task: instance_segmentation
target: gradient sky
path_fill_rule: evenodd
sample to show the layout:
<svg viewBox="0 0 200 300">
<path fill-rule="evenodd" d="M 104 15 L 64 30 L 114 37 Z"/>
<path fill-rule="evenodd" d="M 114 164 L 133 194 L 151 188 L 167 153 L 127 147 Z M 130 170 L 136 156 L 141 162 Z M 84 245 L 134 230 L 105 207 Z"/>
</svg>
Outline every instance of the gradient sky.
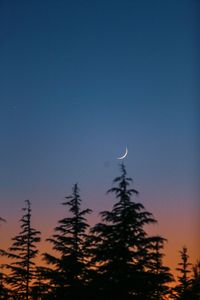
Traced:
<svg viewBox="0 0 200 300">
<path fill-rule="evenodd" d="M 113 203 L 112 197 L 107 197 L 105 193 L 115 176 L 119 174 L 117 157 L 123 154 L 127 145 L 129 153 L 125 162 L 129 176 L 134 177 L 134 186 L 141 192 L 137 201 L 141 201 L 160 223 L 152 228 L 152 232 L 161 234 L 169 240 L 166 247 L 167 261 L 171 267 L 175 268 L 179 248 L 187 244 L 193 262 L 198 258 L 197 226 L 199 166 L 198 122 L 199 108 L 197 104 L 197 48 L 198 43 L 197 20 L 197 1 L 182 0 L 178 1 L 106 0 L 97 1 L 89 0 L 40 0 L 28 1 L 0 0 L 0 79 L 1 83 L 0 96 L 0 215 L 8 220 L 1 227 L 1 234 L 6 245 L 10 237 L 18 233 L 18 223 L 25 198 L 32 201 L 34 226 L 43 231 L 43 238 L 47 237 L 63 213 L 60 204 L 71 191 L 72 184 L 79 182 L 84 205 L 94 209 L 94 215 L 90 219 L 91 223 L 95 223 L 99 211 L 110 208 Z"/>
</svg>

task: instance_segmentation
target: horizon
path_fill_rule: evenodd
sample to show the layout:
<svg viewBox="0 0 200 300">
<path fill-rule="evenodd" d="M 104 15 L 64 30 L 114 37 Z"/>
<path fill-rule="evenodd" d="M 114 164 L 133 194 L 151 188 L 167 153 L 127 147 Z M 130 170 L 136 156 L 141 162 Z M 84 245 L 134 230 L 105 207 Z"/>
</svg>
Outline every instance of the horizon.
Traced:
<svg viewBox="0 0 200 300">
<path fill-rule="evenodd" d="M 188 248 L 189 260 L 193 265 L 200 259 L 196 240 L 195 233 L 188 246 L 182 235 L 180 233 L 178 238 L 171 232 L 172 240 L 168 240 L 167 233 L 169 228 L 160 224 L 159 220 L 153 211 L 149 210 L 143 202 L 140 196 L 141 192 L 139 190 L 139 196 L 132 197 L 131 201 L 143 204 L 146 210 L 152 213 L 158 223 L 145 226 L 145 229 L 150 236 L 158 235 L 164 237 L 166 240 L 163 251 L 164 257 L 164 263 L 169 266 L 171 271 L 174 276 L 175 281 L 177 281 L 178 272 L 176 269 L 180 260 L 180 255 L 179 251 L 185 246 Z M 46 239 L 52 236 L 54 232 L 54 229 L 57 225 L 59 220 L 67 216 L 70 217 L 71 213 L 66 209 L 68 208 L 62 206 L 62 202 L 64 201 L 66 196 L 71 195 L 72 189 L 59 201 L 54 203 L 54 205 L 50 211 L 54 213 L 50 217 L 46 219 L 47 223 L 44 225 L 44 217 L 47 214 L 46 207 L 43 207 L 43 212 L 40 208 L 40 219 L 35 215 L 34 211 L 38 211 L 33 202 L 30 198 L 32 213 L 32 227 L 41 232 L 41 241 L 38 246 L 40 252 L 36 260 L 39 265 L 46 265 L 41 257 L 42 253 L 49 251 L 50 253 L 54 253 L 49 242 Z M 19 233 L 20 229 L 20 220 L 23 214 L 24 200 L 21 207 L 18 207 L 17 213 L 18 219 L 12 220 L 12 222 L 6 219 L 5 223 L 1 222 L 1 235 L 3 238 L 7 234 L 6 227 L 9 228 L 9 234 L 4 242 L 4 250 L 9 248 L 13 237 Z M 99 211 L 93 208 L 92 213 L 88 215 L 87 219 L 91 229 L 96 223 L 101 222 L 100 212 L 105 210 L 103 205 L 101 209 L 99 206 Z M 104 206 L 107 202 L 106 209 L 110 210 L 112 208 L 117 200 L 113 197 L 108 195 L 105 190 L 104 195 Z M 82 200 L 82 208 L 91 208 L 86 205 L 88 199 L 83 199 L 81 188 L 80 191 L 80 196 Z M 136 188 L 132 182 L 129 188 Z M 127 176 L 132 179 L 131 175 L 127 171 Z M 113 187 L 113 180 L 109 186 Z M 118 163 L 119 168 L 122 163 Z M 182 227 L 183 223 L 179 225 Z M 173 244 L 176 239 L 175 245 Z M 117 177 L 120 174 L 116 174 Z M 52 227 L 48 226 L 51 224 Z"/>
</svg>

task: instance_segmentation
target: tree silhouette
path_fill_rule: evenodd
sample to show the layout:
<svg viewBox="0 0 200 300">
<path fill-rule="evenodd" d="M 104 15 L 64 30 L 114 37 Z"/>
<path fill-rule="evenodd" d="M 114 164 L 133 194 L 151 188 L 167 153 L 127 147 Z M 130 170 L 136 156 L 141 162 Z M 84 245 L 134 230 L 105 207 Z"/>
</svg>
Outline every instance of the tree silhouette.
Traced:
<svg viewBox="0 0 200 300">
<path fill-rule="evenodd" d="M 87 273 L 86 260 L 85 262 L 86 257 L 85 240 L 87 236 L 87 230 L 89 226 L 86 221 L 85 215 L 91 213 L 90 209 L 81 210 L 81 199 L 79 193 L 78 185 L 76 183 L 72 190 L 72 195 L 66 197 L 67 201 L 61 204 L 65 206 L 69 207 L 69 212 L 73 215 L 70 217 L 65 217 L 58 222 L 59 225 L 55 228 L 55 233 L 52 238 L 47 239 L 53 246 L 53 250 L 59 253 L 59 257 L 46 253 L 43 255 L 47 263 L 52 265 L 53 269 L 46 270 L 47 278 L 49 278 L 53 289 L 53 298 L 58 299 L 79 299 L 83 297 L 84 289 L 84 279 Z"/>
<path fill-rule="evenodd" d="M 152 241 L 145 231 L 144 226 L 148 224 L 152 224 L 156 222 L 151 213 L 147 212 L 142 204 L 135 202 L 131 199 L 133 195 L 138 195 L 138 190 L 128 188 L 132 179 L 126 177 L 126 170 L 124 164 L 120 164 L 121 175 L 113 180 L 116 186 L 108 190 L 108 193 L 114 193 L 118 201 L 113 206 L 112 211 L 105 211 L 101 212 L 102 222 L 94 226 L 91 231 L 93 235 L 91 249 L 93 257 L 92 260 L 97 269 L 98 275 L 96 279 L 100 298 L 113 299 L 144 299 L 152 290 L 152 285 L 149 281 L 149 277 L 147 273 L 150 258 L 149 253 Z"/>
<path fill-rule="evenodd" d="M 6 256 L 14 261 L 9 264 L 5 264 L 5 266 L 10 272 L 8 279 L 8 283 L 11 287 L 14 295 L 20 300 L 28 300 L 30 295 L 30 284 L 34 276 L 34 270 L 35 264 L 34 259 L 38 253 L 38 251 L 35 244 L 40 241 L 40 232 L 31 227 L 31 204 L 29 200 L 25 200 L 26 206 L 23 210 L 25 213 L 20 220 L 21 224 L 21 232 L 16 237 L 12 238 L 13 242 L 11 247 L 6 251 L 2 251 L 1 254 Z"/>
<path fill-rule="evenodd" d="M 192 276 L 190 282 L 184 295 L 184 298 L 182 299 L 186 299 L 191 300 L 189 299 L 196 300 L 200 300 L 200 261 L 198 260 L 194 266 L 192 268 Z"/>
<path fill-rule="evenodd" d="M 198 260 L 196 264 L 193 267 L 193 273 L 192 284 L 191 291 L 192 297 L 190 297 L 194 300 L 200 300 L 200 260 Z"/>
<path fill-rule="evenodd" d="M 174 298 L 176 299 L 187 300 L 189 296 L 189 290 L 191 282 L 191 280 L 188 275 L 192 271 L 188 269 L 191 265 L 191 263 L 189 263 L 189 257 L 187 248 L 185 246 L 179 251 L 181 259 L 181 262 L 178 263 L 179 267 L 175 269 L 180 272 L 180 275 L 178 277 L 178 283 L 174 289 L 175 293 Z"/>
<path fill-rule="evenodd" d="M 166 239 L 160 236 L 150 237 L 151 242 L 151 246 L 150 248 L 148 268 L 148 275 L 152 286 L 152 290 L 148 297 L 148 299 L 152 299 L 158 300 L 162 299 L 167 295 L 169 295 L 170 291 L 170 289 L 168 283 L 173 281 L 174 280 L 169 268 L 169 267 L 163 265 L 163 258 L 164 254 L 162 253 Z"/>
<path fill-rule="evenodd" d="M 53 253 L 44 253 L 43 257 L 46 263 L 45 267 L 36 265 L 35 261 L 38 251 L 36 245 L 40 240 L 40 232 L 33 228 L 31 222 L 31 204 L 29 200 L 25 200 L 26 206 L 23 210 L 24 214 L 21 219 L 20 233 L 12 239 L 12 244 L 8 251 L 0 250 L 0 255 L 7 257 L 12 262 L 0 265 L 8 269 L 8 273 L 0 273 L 0 300 L 78 300 L 82 299 L 93 300 L 162 300 L 166 299 L 187 300 L 200 300 L 200 264 L 199 260 L 193 267 L 193 272 L 191 277 L 189 257 L 186 246 L 179 251 L 181 260 L 178 264 L 177 272 L 179 270 L 178 282 L 175 288 L 170 288 L 169 284 L 173 279 L 169 268 L 163 264 L 163 250 L 166 239 L 161 236 L 150 236 L 146 230 L 146 226 L 157 222 L 151 213 L 147 211 L 141 203 L 135 202 L 133 197 L 138 195 L 138 191 L 130 186 L 132 179 L 127 177 L 125 165 L 121 163 L 120 168 L 121 174 L 114 181 L 114 186 L 106 192 L 115 195 L 115 201 L 111 210 L 100 212 L 101 222 L 96 224 L 89 230 L 86 215 L 91 213 L 91 209 L 81 209 L 82 203 L 77 183 L 73 186 L 71 195 L 66 197 L 62 205 L 67 207 L 67 214 L 64 218 L 60 219 L 52 237 L 48 239 L 52 246 Z M 0 217 L 0 223 L 6 221 Z"/>
</svg>

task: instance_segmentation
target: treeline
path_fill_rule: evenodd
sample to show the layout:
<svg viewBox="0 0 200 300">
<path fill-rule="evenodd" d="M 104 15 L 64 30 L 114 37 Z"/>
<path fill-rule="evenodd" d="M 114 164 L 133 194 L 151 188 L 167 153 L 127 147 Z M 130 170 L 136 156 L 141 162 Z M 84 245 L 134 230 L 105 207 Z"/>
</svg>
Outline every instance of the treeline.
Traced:
<svg viewBox="0 0 200 300">
<path fill-rule="evenodd" d="M 0 255 L 7 258 L 7 263 L 1 264 L 0 283 L 0 299 L 33 300 L 77 300 L 81 299 L 110 300 L 159 300 L 163 299 L 192 300 L 200 299 L 200 262 L 191 267 L 186 246 L 180 252 L 180 261 L 177 268 L 180 274 L 172 289 L 173 276 L 169 268 L 163 262 L 165 237 L 159 236 L 151 236 L 145 231 L 146 226 L 157 222 L 152 215 L 142 204 L 135 201 L 138 191 L 130 186 L 132 179 L 127 177 L 125 167 L 122 163 L 120 176 L 114 179 L 114 187 L 107 191 L 114 194 L 116 199 L 111 210 L 101 212 L 101 222 L 90 228 L 86 217 L 93 212 L 89 209 L 82 209 L 82 201 L 77 183 L 74 186 L 71 195 L 65 198 L 66 201 L 62 203 L 66 210 L 66 216 L 60 220 L 54 230 L 54 234 L 47 240 L 52 246 L 52 253 L 41 253 L 42 258 L 46 263 L 46 267 L 38 266 L 35 262 L 39 254 L 37 246 L 40 241 L 40 232 L 32 227 L 31 218 L 31 204 L 29 200 L 25 201 L 24 213 L 21 219 L 21 229 L 19 234 L 12 239 L 11 247 L 7 250 L 1 249 Z"/>
</svg>

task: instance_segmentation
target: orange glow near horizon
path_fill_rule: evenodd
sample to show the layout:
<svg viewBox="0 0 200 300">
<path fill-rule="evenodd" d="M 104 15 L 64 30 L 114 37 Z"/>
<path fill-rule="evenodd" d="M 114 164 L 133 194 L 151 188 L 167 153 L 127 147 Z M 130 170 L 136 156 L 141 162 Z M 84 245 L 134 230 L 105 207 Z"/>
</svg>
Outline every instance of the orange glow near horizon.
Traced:
<svg viewBox="0 0 200 300">
<path fill-rule="evenodd" d="M 187 246 L 190 259 L 191 263 L 195 265 L 195 263 L 199 257 L 199 253 L 198 246 L 196 242 L 198 237 L 197 231 L 195 226 L 195 222 L 193 222 L 193 225 L 188 223 L 182 224 L 181 221 L 187 221 L 186 216 L 183 215 L 179 216 L 179 220 L 172 218 L 169 223 L 169 218 L 168 214 L 164 214 L 160 213 L 160 218 L 156 217 L 158 220 L 158 224 L 147 227 L 147 232 L 151 235 L 158 234 L 168 239 L 164 248 L 164 264 L 170 267 L 171 271 L 176 278 L 177 273 L 176 269 L 177 265 L 180 260 L 179 251 L 184 245 Z M 57 221 L 64 216 L 64 213 L 60 207 L 60 210 L 49 212 L 48 218 L 40 218 L 35 219 L 33 214 L 33 227 L 41 231 L 41 241 L 38 245 L 40 253 L 48 252 L 52 252 L 51 244 L 45 240 L 53 234 L 53 228 L 57 225 Z M 2 223 L 0 228 L 1 236 L 1 242 L 2 240 L 1 248 L 7 250 L 10 245 L 11 247 L 11 238 L 18 234 L 20 230 L 19 226 L 21 225 L 17 222 L 12 217 L 12 222 Z M 100 217 L 95 214 L 91 214 L 88 219 L 91 226 L 100 221 Z M 40 265 L 45 265 L 45 263 L 39 255 L 36 261 Z M 1 263 L 6 262 L 6 260 L 1 257 Z M 59 214 L 62 212 L 61 217 Z M 112 202 L 108 204 L 112 205 Z"/>
</svg>

